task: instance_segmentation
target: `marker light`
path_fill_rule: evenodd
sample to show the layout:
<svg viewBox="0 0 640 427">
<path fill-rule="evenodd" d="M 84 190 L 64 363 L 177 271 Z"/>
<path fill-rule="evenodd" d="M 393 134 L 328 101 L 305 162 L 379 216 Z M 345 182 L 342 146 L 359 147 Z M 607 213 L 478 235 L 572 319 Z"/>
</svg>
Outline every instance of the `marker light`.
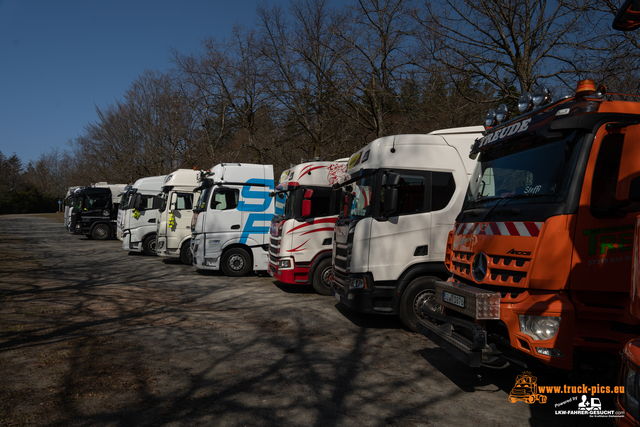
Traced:
<svg viewBox="0 0 640 427">
<path fill-rule="evenodd" d="M 487 112 L 487 114 L 485 118 L 485 128 L 489 128 L 493 127 L 496 123 L 496 112 L 492 109 Z"/>
<path fill-rule="evenodd" d="M 504 122 L 509 117 L 509 113 L 508 108 L 506 104 L 500 104 L 496 112 L 496 120 L 499 124 L 500 123 Z"/>
<path fill-rule="evenodd" d="M 544 105 L 551 101 L 551 94 L 549 90 L 548 90 L 546 86 L 542 85 L 543 86 L 537 86 L 532 95 L 533 99 L 533 103 L 535 107 L 540 107 L 538 106 Z"/>
<path fill-rule="evenodd" d="M 595 84 L 593 80 L 588 79 L 584 79 L 579 81 L 578 84 L 576 91 L 576 96 L 582 97 L 593 94 L 595 91 Z"/>
<path fill-rule="evenodd" d="M 524 113 L 532 109 L 533 103 L 533 99 L 532 95 L 528 92 L 525 92 L 520 95 L 518 102 L 518 108 L 520 112 L 520 113 Z"/>
<path fill-rule="evenodd" d="M 598 98 L 603 98 L 606 94 L 607 90 L 605 85 L 601 84 L 596 88 L 596 91 L 594 95 Z"/>
</svg>

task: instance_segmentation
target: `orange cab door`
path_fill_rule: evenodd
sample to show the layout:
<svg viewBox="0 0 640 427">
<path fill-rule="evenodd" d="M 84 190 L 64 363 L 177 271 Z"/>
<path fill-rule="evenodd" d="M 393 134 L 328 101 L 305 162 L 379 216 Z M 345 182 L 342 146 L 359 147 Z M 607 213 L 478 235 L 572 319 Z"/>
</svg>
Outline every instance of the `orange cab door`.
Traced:
<svg viewBox="0 0 640 427">
<path fill-rule="evenodd" d="M 607 291 L 607 294 L 599 296 L 593 293 L 573 295 L 578 298 L 593 299 L 590 303 L 605 305 L 610 304 L 603 299 L 615 292 L 624 293 L 628 303 L 630 284 L 634 229 L 637 212 L 636 204 L 629 202 L 629 183 L 634 175 L 640 175 L 640 126 L 614 127 L 608 130 L 604 124 L 598 131 L 593 143 L 584 179 L 577 218 L 574 218 L 576 224 L 570 288 L 574 291 Z"/>
</svg>

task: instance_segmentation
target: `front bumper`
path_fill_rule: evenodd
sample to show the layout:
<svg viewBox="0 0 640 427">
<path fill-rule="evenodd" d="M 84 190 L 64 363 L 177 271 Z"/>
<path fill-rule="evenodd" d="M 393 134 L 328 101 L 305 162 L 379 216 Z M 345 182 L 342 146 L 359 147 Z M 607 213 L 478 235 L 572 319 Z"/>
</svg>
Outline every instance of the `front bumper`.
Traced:
<svg viewBox="0 0 640 427">
<path fill-rule="evenodd" d="M 419 331 L 465 364 L 476 367 L 484 363 L 492 363 L 499 359 L 505 359 L 526 367 L 531 367 L 538 362 L 561 369 L 571 369 L 573 362 L 573 329 L 574 307 L 564 293 L 537 292 L 524 290 L 515 296 L 509 293 L 502 294 L 459 283 L 436 282 L 436 302 L 444 307 L 444 312 L 434 312 L 423 306 L 422 312 L 425 318 L 417 323 Z M 520 331 L 519 315 L 560 317 L 561 321 L 557 332 L 551 339 L 537 340 Z M 475 307 L 461 307 L 466 300 L 453 299 L 458 305 L 443 301 L 444 292 L 463 297 L 472 293 L 499 299 L 499 315 L 482 319 Z"/>
<path fill-rule="evenodd" d="M 342 304 L 355 311 L 366 313 L 391 314 L 397 314 L 397 309 L 394 298 L 396 291 L 396 286 L 386 286 L 376 285 L 371 274 L 350 274 L 337 280 L 334 273 L 332 280 L 332 290 L 335 296 Z"/>
<path fill-rule="evenodd" d="M 294 258 L 287 258 L 293 267 L 285 268 L 280 268 L 280 258 L 271 255 L 268 265 L 268 273 L 275 279 L 283 283 L 292 284 L 309 284 L 309 266 L 303 266 L 295 263 Z"/>
</svg>

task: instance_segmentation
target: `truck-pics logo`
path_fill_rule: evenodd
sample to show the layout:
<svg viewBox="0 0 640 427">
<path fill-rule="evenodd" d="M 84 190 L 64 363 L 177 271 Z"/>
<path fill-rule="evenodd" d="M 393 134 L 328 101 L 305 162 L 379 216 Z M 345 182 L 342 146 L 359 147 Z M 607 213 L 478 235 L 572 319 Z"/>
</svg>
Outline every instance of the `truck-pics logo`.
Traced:
<svg viewBox="0 0 640 427">
<path fill-rule="evenodd" d="M 509 395 L 509 402 L 514 403 L 518 401 L 523 401 L 529 404 L 537 402 L 544 404 L 547 402 L 547 396 L 539 393 L 538 394 L 537 377 L 533 376 L 531 372 L 525 371 L 516 378 L 515 386 L 514 386 Z"/>
</svg>

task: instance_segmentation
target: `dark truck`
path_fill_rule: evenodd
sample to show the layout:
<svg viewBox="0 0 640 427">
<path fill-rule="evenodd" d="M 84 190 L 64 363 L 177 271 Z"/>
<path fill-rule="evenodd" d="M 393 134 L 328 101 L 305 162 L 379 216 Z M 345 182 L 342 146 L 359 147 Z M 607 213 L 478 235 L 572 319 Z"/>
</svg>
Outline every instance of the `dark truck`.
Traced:
<svg viewBox="0 0 640 427">
<path fill-rule="evenodd" d="M 116 233 L 116 222 L 118 210 L 120 193 L 124 190 L 125 186 L 120 184 L 111 185 L 104 183 L 99 183 L 79 191 L 70 215 L 70 231 L 74 234 L 83 234 L 91 238 L 98 240 L 106 240 L 114 237 Z"/>
</svg>

